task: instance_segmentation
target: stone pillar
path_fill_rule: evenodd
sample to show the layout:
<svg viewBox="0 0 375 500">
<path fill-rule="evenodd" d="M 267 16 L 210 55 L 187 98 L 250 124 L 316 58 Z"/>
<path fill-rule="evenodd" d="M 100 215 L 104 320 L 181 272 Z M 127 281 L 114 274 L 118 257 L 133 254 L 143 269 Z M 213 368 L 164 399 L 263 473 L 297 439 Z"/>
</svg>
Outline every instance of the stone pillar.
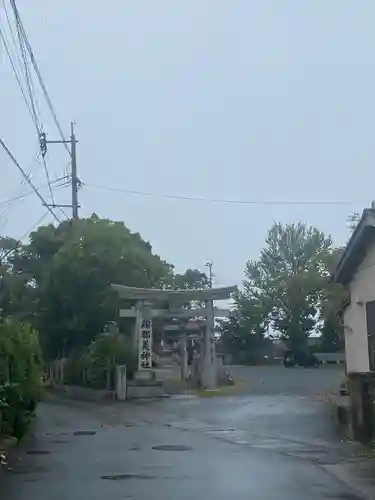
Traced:
<svg viewBox="0 0 375 500">
<path fill-rule="evenodd" d="M 143 301 L 138 301 L 136 305 L 136 312 L 134 329 L 133 336 L 133 345 L 136 352 L 138 353 L 139 347 L 139 342 L 141 323 L 142 319 Z"/>
<path fill-rule="evenodd" d="M 181 354 L 181 376 L 182 380 L 187 380 L 189 376 L 188 367 L 188 362 L 187 341 L 187 336 L 186 332 L 183 332 L 180 338 Z"/>
<path fill-rule="evenodd" d="M 126 365 L 117 365 L 116 368 L 116 399 L 119 401 L 125 401 L 126 399 L 127 387 L 127 382 Z"/>
<path fill-rule="evenodd" d="M 206 300 L 206 327 L 204 331 L 203 348 L 202 378 L 202 385 L 204 389 L 213 390 L 217 388 L 216 359 L 214 333 L 214 313 L 213 300 Z"/>
<path fill-rule="evenodd" d="M 153 341 L 152 330 L 152 311 L 150 307 L 143 302 L 140 312 L 138 326 L 138 371 L 136 375 L 137 379 L 154 379 L 154 373 L 152 369 L 152 345 Z"/>
</svg>

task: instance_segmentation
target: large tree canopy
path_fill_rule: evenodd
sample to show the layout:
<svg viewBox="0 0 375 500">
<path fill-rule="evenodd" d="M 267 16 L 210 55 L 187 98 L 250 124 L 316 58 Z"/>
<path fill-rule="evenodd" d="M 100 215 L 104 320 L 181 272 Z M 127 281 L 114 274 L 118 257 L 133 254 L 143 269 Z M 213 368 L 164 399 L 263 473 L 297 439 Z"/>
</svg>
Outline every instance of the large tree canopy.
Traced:
<svg viewBox="0 0 375 500">
<path fill-rule="evenodd" d="M 240 308 L 244 309 L 247 303 L 259 302 L 263 315 L 263 322 L 269 323 L 270 327 L 281 334 L 293 350 L 306 347 L 307 338 L 315 326 L 322 300 L 322 292 L 328 280 L 327 256 L 332 252 L 331 239 L 313 227 L 308 227 L 301 223 L 284 225 L 275 223 L 269 231 L 259 261 L 249 261 L 246 266 L 243 284 L 243 292 L 239 294 L 238 301 Z"/>
<path fill-rule="evenodd" d="M 111 292 L 110 283 L 118 283 L 130 286 L 150 288 L 166 287 L 187 288 L 203 288 L 208 286 L 208 276 L 196 269 L 188 269 L 185 273 L 175 274 L 173 266 L 154 254 L 150 243 L 142 239 L 139 233 L 133 233 L 123 223 L 100 218 L 94 214 L 89 218 L 63 222 L 56 227 L 52 225 L 42 226 L 32 233 L 27 244 L 18 246 L 1 264 L 0 305 L 4 315 L 28 320 L 39 330 L 43 347 L 47 356 L 52 358 L 88 344 L 95 339 L 109 320 L 117 319 L 119 306 L 117 294 Z M 0 251 L 3 255 L 18 243 L 13 239 L 0 238 Z"/>
<path fill-rule="evenodd" d="M 265 336 L 268 326 L 267 319 L 261 302 L 256 299 L 245 299 L 238 296 L 237 298 L 238 310 L 236 315 L 226 319 L 219 320 L 217 330 L 220 335 L 219 346 L 224 352 L 232 355 L 235 362 L 243 363 L 255 363 L 264 358 L 269 343 Z"/>
<path fill-rule="evenodd" d="M 175 274 L 173 277 L 173 287 L 177 289 L 198 289 L 207 288 L 209 285 L 209 280 L 206 274 L 201 272 L 200 270 L 188 268 L 183 274 Z"/>
<path fill-rule="evenodd" d="M 100 332 L 107 321 L 116 318 L 118 308 L 117 297 L 111 291 L 109 284 L 115 282 L 137 287 L 159 287 L 172 273 L 172 266 L 153 253 L 151 245 L 142 239 L 138 233 L 133 233 L 122 223 L 99 218 L 95 214 L 89 218 L 70 222 L 65 222 L 56 227 L 52 225 L 41 227 L 30 235 L 30 242 L 26 245 L 21 246 L 11 260 L 11 269 L 12 279 L 21 276 L 25 285 L 33 291 L 37 300 L 35 323 L 41 334 L 44 345 L 50 355 L 54 356 L 63 351 L 68 352 L 77 345 L 89 343 Z"/>
</svg>

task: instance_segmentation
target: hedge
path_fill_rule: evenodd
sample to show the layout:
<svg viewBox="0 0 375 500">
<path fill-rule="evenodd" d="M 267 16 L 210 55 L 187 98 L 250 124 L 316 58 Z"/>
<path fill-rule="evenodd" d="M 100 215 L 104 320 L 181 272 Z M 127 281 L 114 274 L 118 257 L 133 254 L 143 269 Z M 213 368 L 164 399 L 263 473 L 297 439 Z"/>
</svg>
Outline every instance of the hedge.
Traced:
<svg viewBox="0 0 375 500">
<path fill-rule="evenodd" d="M 11 319 L 0 322 L 0 436 L 13 436 L 20 438 L 24 433 L 31 416 L 35 410 L 41 394 L 41 372 L 42 362 L 38 336 L 37 332 L 27 324 Z"/>
<path fill-rule="evenodd" d="M 64 383 L 100 389 L 114 389 L 114 377 L 116 365 L 126 364 L 127 368 L 127 377 L 132 378 L 137 366 L 137 357 L 135 353 L 131 342 L 123 335 L 118 333 L 109 335 L 101 334 L 88 345 L 71 353 L 67 360 L 64 372 Z"/>
</svg>

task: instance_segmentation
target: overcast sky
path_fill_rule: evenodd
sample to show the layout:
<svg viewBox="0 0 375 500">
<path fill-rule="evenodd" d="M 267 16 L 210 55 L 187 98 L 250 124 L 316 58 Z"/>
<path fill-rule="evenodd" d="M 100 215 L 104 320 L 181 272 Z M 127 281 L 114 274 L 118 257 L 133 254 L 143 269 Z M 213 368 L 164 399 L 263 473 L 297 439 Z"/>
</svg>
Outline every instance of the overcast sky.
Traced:
<svg viewBox="0 0 375 500">
<path fill-rule="evenodd" d="M 207 260 L 213 259 L 217 285 L 240 282 L 246 260 L 257 258 L 271 223 L 303 221 L 331 234 L 338 245 L 347 239 L 347 214 L 368 205 L 375 196 L 375 29 L 375 1 L 371 0 L 115 0 L 108 2 L 96 0 L 18 0 L 18 6 L 31 44 L 60 121 L 68 134 L 70 120 L 76 121 L 79 177 L 87 186 L 80 192 L 81 216 L 96 214 L 122 221 L 152 243 L 154 250 L 181 270 L 188 267 L 202 268 Z M 1 51 L 0 133 L 24 168 L 28 170 L 37 151 L 35 131 L 2 46 Z M 30 196 L 15 205 L 7 220 L 0 219 L 1 232 L 20 238 L 45 212 L 37 197 Z M 167 199 L 158 195 L 246 200 L 315 201 L 354 201 L 345 205 L 261 205 L 200 202 Z M 16 194 L 21 176 L 0 151 L 0 201 Z M 66 169 L 69 158 L 62 146 L 50 146 L 48 161 L 52 178 L 58 178 Z M 48 137 L 55 140 L 58 136 L 38 89 L 39 105 Z M 95 188 L 89 184 L 152 193 L 156 196 L 141 196 Z M 45 184 L 43 169 L 34 165 L 32 171 L 37 185 Z M 55 192 L 59 202 L 69 202 L 69 189 Z M 6 30 L 4 12 L 0 6 L 0 26 Z"/>
</svg>

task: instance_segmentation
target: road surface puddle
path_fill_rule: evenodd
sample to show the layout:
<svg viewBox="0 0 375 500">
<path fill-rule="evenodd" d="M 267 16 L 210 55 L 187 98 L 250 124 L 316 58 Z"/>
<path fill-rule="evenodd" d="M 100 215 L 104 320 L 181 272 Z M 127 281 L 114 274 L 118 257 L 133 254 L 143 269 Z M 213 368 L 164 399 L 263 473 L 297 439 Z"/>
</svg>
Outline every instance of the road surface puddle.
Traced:
<svg viewBox="0 0 375 500">
<path fill-rule="evenodd" d="M 121 480 L 129 480 L 133 479 L 140 480 L 147 480 L 156 479 L 156 477 L 152 475 L 144 474 L 114 474 L 112 475 L 105 475 L 101 476 L 101 479 L 106 480 L 120 481 Z"/>
<path fill-rule="evenodd" d="M 50 451 L 46 450 L 40 450 L 34 449 L 36 450 L 30 450 L 26 451 L 26 454 L 29 455 L 46 455 L 50 454 Z"/>
<path fill-rule="evenodd" d="M 156 445 L 158 446 L 153 446 L 152 449 L 158 451 L 187 451 L 191 450 L 191 448 L 187 446 L 181 445 Z"/>
</svg>

